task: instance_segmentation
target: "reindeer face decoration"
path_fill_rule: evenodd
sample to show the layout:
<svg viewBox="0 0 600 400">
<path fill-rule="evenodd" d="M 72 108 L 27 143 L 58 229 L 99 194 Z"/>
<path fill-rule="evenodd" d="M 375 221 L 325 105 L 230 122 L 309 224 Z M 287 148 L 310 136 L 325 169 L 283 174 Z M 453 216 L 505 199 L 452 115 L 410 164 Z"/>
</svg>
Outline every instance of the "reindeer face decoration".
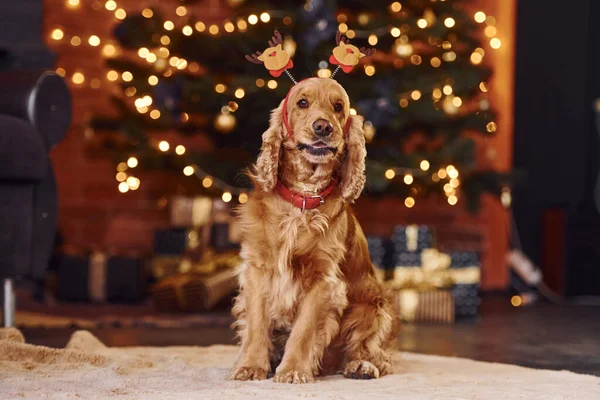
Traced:
<svg viewBox="0 0 600 400">
<path fill-rule="evenodd" d="M 359 49 L 355 46 L 349 43 L 349 39 L 344 36 L 338 31 L 336 37 L 336 42 L 338 46 L 333 49 L 333 53 L 329 59 L 330 63 L 337 65 L 346 73 L 350 73 L 354 67 L 358 64 L 361 58 L 374 54 L 375 50 L 371 48 L 367 49 L 363 47 Z"/>
<path fill-rule="evenodd" d="M 282 47 L 282 35 L 276 30 L 273 37 L 269 42 L 270 47 L 266 49 L 262 52 L 258 51 L 254 54 L 250 55 L 246 55 L 246 59 L 257 64 L 263 63 L 273 77 L 278 77 L 285 71 L 293 67 L 293 63 L 290 56 Z"/>
<path fill-rule="evenodd" d="M 290 56 L 282 47 L 282 35 L 275 29 L 273 38 L 268 42 L 270 47 L 266 49 L 262 52 L 258 51 L 251 55 L 245 55 L 246 59 L 255 64 L 263 64 L 272 76 L 279 77 L 284 71 L 296 85 L 296 81 L 288 70 L 294 66 Z M 358 63 L 361 58 L 373 55 L 376 49 L 361 47 L 360 49 L 350 43 L 348 38 L 344 36 L 338 31 L 336 37 L 337 46 L 333 50 L 333 54 L 329 57 L 329 62 L 337 67 L 330 77 L 333 78 L 339 69 L 349 74 Z"/>
</svg>

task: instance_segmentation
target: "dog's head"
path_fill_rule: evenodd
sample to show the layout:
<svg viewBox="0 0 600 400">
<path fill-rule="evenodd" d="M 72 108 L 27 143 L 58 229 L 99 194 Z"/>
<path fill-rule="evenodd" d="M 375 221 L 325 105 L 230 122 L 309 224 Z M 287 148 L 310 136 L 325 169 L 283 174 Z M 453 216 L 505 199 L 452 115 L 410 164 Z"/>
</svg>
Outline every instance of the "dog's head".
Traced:
<svg viewBox="0 0 600 400">
<path fill-rule="evenodd" d="M 330 167 L 331 173 L 339 175 L 341 179 L 340 184 L 342 197 L 345 201 L 352 202 L 361 194 L 365 181 L 365 163 L 366 151 L 362 116 L 352 116 L 345 136 L 344 131 L 350 115 L 350 105 L 348 96 L 342 86 L 333 79 L 311 78 L 293 86 L 285 101 L 271 113 L 270 128 L 263 134 L 263 143 L 254 171 L 255 181 L 267 192 L 272 191 L 277 182 L 282 159 L 293 164 L 310 164 L 314 169 L 318 166 Z M 284 113 L 287 118 L 292 137 L 286 128 L 284 122 Z M 285 158 L 280 156 L 286 151 Z"/>
</svg>

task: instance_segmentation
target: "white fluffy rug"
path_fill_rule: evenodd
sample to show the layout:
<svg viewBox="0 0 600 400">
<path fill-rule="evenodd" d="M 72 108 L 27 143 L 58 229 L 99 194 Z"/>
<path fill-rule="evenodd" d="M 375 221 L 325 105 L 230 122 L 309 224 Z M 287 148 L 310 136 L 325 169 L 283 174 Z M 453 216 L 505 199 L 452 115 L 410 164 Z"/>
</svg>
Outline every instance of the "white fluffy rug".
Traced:
<svg viewBox="0 0 600 400">
<path fill-rule="evenodd" d="M 563 371 L 536 370 L 510 365 L 477 362 L 465 359 L 431 356 L 408 353 L 398 353 L 394 355 L 395 374 L 377 380 L 359 381 L 345 379 L 340 375 L 317 379 L 316 383 L 302 385 L 276 384 L 269 380 L 254 382 L 238 382 L 225 379 L 238 351 L 235 346 L 139 348 L 107 348 L 86 330 L 74 334 L 66 349 L 54 349 L 26 344 L 18 330 L 0 329 L 0 398 L 5 399 L 158 399 L 216 399 L 220 400 L 241 399 L 437 399 L 578 399 L 600 399 L 600 378 Z"/>
</svg>

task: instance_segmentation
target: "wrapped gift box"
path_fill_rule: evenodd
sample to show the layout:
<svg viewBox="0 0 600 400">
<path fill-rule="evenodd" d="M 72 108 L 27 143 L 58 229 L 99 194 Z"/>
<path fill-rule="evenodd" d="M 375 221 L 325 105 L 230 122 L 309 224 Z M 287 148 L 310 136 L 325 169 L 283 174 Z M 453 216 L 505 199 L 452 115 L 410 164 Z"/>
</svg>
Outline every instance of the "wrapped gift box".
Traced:
<svg viewBox="0 0 600 400">
<path fill-rule="evenodd" d="M 452 259 L 450 267 L 451 272 L 455 284 L 452 290 L 455 304 L 455 314 L 457 319 L 475 318 L 478 314 L 479 308 L 481 302 L 479 294 L 479 289 L 481 277 L 481 269 L 480 256 L 477 252 L 465 251 L 456 251 L 449 253 Z"/>
<path fill-rule="evenodd" d="M 433 240 L 432 233 L 429 227 L 425 225 L 400 225 L 395 227 L 394 231 L 391 238 L 394 245 L 394 249 L 397 253 L 412 252 L 419 252 L 425 249 L 433 247 Z"/>
<path fill-rule="evenodd" d="M 396 291 L 402 320 L 415 323 L 436 323 L 449 324 L 455 322 L 455 309 L 453 296 L 450 290 L 439 289 L 427 290 L 404 289 Z"/>
<path fill-rule="evenodd" d="M 55 257 L 57 268 L 56 274 L 57 290 L 56 295 L 59 300 L 74 301 L 107 302 L 134 302 L 142 300 L 146 297 L 147 271 L 145 260 L 135 255 L 108 255 L 102 252 L 71 251 L 59 252 Z"/>
</svg>

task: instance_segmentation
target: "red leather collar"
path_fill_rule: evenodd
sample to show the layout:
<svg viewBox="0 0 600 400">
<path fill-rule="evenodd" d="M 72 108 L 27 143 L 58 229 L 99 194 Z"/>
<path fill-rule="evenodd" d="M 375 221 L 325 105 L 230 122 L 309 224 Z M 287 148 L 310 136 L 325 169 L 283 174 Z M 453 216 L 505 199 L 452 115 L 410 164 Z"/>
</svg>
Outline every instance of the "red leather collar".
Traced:
<svg viewBox="0 0 600 400">
<path fill-rule="evenodd" d="M 278 180 L 275 190 L 281 198 L 290 203 L 294 206 L 301 209 L 303 211 L 307 209 L 315 209 L 325 202 L 326 197 L 331 194 L 338 184 L 338 178 L 333 178 L 330 184 L 322 191 L 316 195 L 310 195 L 306 196 L 288 189 L 282 182 Z"/>
<path fill-rule="evenodd" d="M 289 97 L 293 87 L 298 84 L 295 84 L 288 92 L 284 100 L 283 107 L 282 117 L 284 126 L 287 132 L 289 137 L 294 140 L 293 132 L 289 123 L 287 112 L 287 106 Z M 351 116 L 348 116 L 346 123 L 344 127 L 343 136 L 344 140 L 346 139 L 352 120 Z M 311 79 L 324 79 L 326 78 L 310 77 L 305 79 L 304 79 L 297 83 L 299 83 Z"/>
</svg>

